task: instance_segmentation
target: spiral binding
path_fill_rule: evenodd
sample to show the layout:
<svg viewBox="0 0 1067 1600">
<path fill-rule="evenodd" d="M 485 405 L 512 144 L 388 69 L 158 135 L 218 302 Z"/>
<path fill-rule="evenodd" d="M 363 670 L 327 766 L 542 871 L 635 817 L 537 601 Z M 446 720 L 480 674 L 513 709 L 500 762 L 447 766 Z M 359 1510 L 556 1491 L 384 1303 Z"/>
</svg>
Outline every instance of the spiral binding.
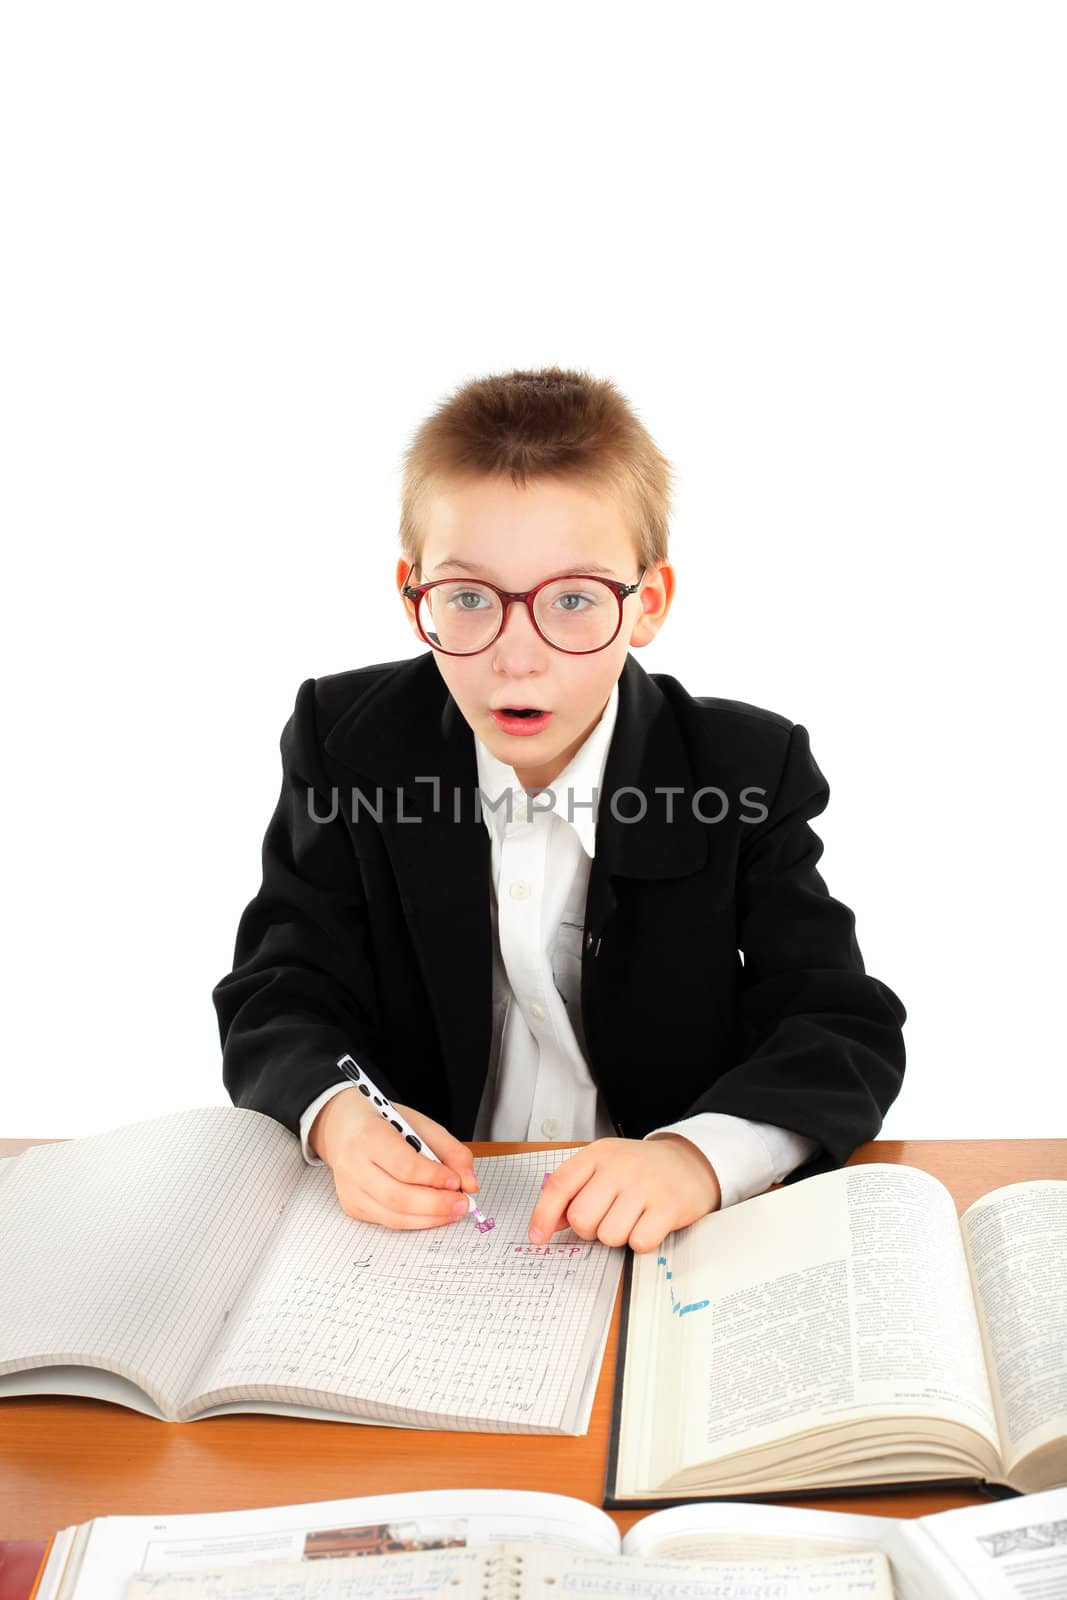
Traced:
<svg viewBox="0 0 1067 1600">
<path fill-rule="evenodd" d="M 482 1594 L 483 1600 L 515 1600 L 521 1595 L 523 1586 L 522 1563 L 522 1554 L 510 1552 L 506 1555 L 487 1557 L 484 1564 Z"/>
</svg>

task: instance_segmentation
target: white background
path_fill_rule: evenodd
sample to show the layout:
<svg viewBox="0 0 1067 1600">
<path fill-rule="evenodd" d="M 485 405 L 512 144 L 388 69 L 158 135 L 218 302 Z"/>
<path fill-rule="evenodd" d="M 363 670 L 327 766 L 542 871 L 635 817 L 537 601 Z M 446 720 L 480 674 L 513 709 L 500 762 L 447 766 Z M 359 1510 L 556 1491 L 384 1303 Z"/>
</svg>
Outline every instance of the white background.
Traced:
<svg viewBox="0 0 1067 1600">
<path fill-rule="evenodd" d="M 303 678 L 416 653 L 394 587 L 400 456 L 416 424 L 467 377 L 557 361 L 616 381 L 677 470 L 671 553 L 680 589 L 665 630 L 637 659 L 698 693 L 751 700 L 804 723 L 831 788 L 822 869 L 832 891 L 855 908 L 865 961 L 908 1005 L 909 1073 L 883 1130 L 889 1138 L 1067 1134 L 1061 1015 L 1063 953 L 1061 551 L 1065 529 L 1065 12 L 1060 4 L 558 4 L 70 4 L 9 3 L 0 22 L 4 596 L 3 1134 L 73 1135 L 225 1097 L 210 989 L 230 966 L 238 916 L 259 883 L 259 844 L 278 791 L 280 732 Z"/>
</svg>

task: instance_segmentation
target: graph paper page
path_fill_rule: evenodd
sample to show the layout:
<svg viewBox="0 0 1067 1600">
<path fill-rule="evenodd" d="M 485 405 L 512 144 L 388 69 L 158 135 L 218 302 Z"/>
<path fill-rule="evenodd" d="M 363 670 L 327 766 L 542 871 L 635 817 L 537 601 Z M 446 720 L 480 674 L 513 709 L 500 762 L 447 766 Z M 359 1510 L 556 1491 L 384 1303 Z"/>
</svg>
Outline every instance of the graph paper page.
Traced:
<svg viewBox="0 0 1067 1600">
<path fill-rule="evenodd" d="M 569 1228 L 539 1248 L 527 1243 L 527 1227 L 545 1173 L 567 1158 L 567 1150 L 476 1159 L 479 1205 L 497 1221 L 493 1231 L 481 1235 L 469 1219 L 427 1230 L 397 1231 L 351 1219 L 340 1210 L 328 1169 L 308 1167 L 218 1346 L 206 1362 L 198 1383 L 204 1408 L 252 1398 L 314 1407 L 332 1395 L 330 1409 L 357 1420 L 476 1431 L 579 1432 L 586 1380 L 603 1349 L 624 1251 L 579 1239 Z"/>
<path fill-rule="evenodd" d="M 271 1117 L 231 1107 L 209 1107 L 178 1113 L 83 1138 L 30 1148 L 3 1170 L 0 1193 L 0 1373 L 20 1373 L 36 1367 L 102 1366 L 140 1386 L 166 1415 L 175 1413 L 203 1352 L 228 1317 L 250 1267 L 267 1241 L 305 1166 L 298 1141 Z"/>
</svg>

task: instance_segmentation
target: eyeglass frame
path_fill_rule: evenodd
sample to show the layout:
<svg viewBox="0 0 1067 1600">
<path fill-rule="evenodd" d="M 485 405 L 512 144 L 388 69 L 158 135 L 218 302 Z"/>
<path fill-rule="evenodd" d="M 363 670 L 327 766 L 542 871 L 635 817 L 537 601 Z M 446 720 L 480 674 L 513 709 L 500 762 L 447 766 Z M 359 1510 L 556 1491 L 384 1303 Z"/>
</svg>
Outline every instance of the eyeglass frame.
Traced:
<svg viewBox="0 0 1067 1600">
<path fill-rule="evenodd" d="M 532 623 L 539 636 L 550 647 L 568 654 L 596 654 L 613 643 L 622 627 L 624 600 L 639 589 L 648 567 L 642 566 L 636 583 L 628 584 L 593 574 L 569 573 L 546 579 L 524 593 L 505 591 L 484 579 L 467 579 L 468 583 L 491 589 L 501 601 L 501 616 L 496 633 L 486 644 L 473 651 L 448 651 L 432 642 L 425 633 L 420 616 L 420 602 L 428 591 L 444 583 L 464 583 L 463 578 L 444 578 L 414 585 L 407 582 L 414 568 L 414 562 L 409 567 L 400 592 L 415 603 L 415 621 L 420 635 L 430 648 L 450 656 L 467 657 L 481 653 L 497 641 L 504 629 L 510 603 L 518 601 L 525 603 Z M 541 629 L 534 612 L 534 599 L 540 590 L 550 584 L 574 578 L 599 583 L 607 587 L 615 594 L 618 604 L 618 623 L 610 638 L 604 644 L 585 651 L 569 650 L 554 643 Z"/>
</svg>

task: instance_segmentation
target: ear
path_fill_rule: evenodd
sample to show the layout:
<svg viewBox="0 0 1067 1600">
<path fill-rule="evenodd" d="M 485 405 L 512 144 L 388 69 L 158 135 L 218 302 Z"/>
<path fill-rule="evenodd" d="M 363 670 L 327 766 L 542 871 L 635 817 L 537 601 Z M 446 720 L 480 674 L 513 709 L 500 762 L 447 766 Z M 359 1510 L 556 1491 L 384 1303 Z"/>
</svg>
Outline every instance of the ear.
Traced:
<svg viewBox="0 0 1067 1600">
<path fill-rule="evenodd" d="M 645 576 L 635 597 L 641 608 L 631 630 L 629 643 L 637 648 L 646 645 L 655 637 L 666 618 L 673 600 L 676 579 L 673 567 L 667 562 L 658 563 Z"/>
</svg>

